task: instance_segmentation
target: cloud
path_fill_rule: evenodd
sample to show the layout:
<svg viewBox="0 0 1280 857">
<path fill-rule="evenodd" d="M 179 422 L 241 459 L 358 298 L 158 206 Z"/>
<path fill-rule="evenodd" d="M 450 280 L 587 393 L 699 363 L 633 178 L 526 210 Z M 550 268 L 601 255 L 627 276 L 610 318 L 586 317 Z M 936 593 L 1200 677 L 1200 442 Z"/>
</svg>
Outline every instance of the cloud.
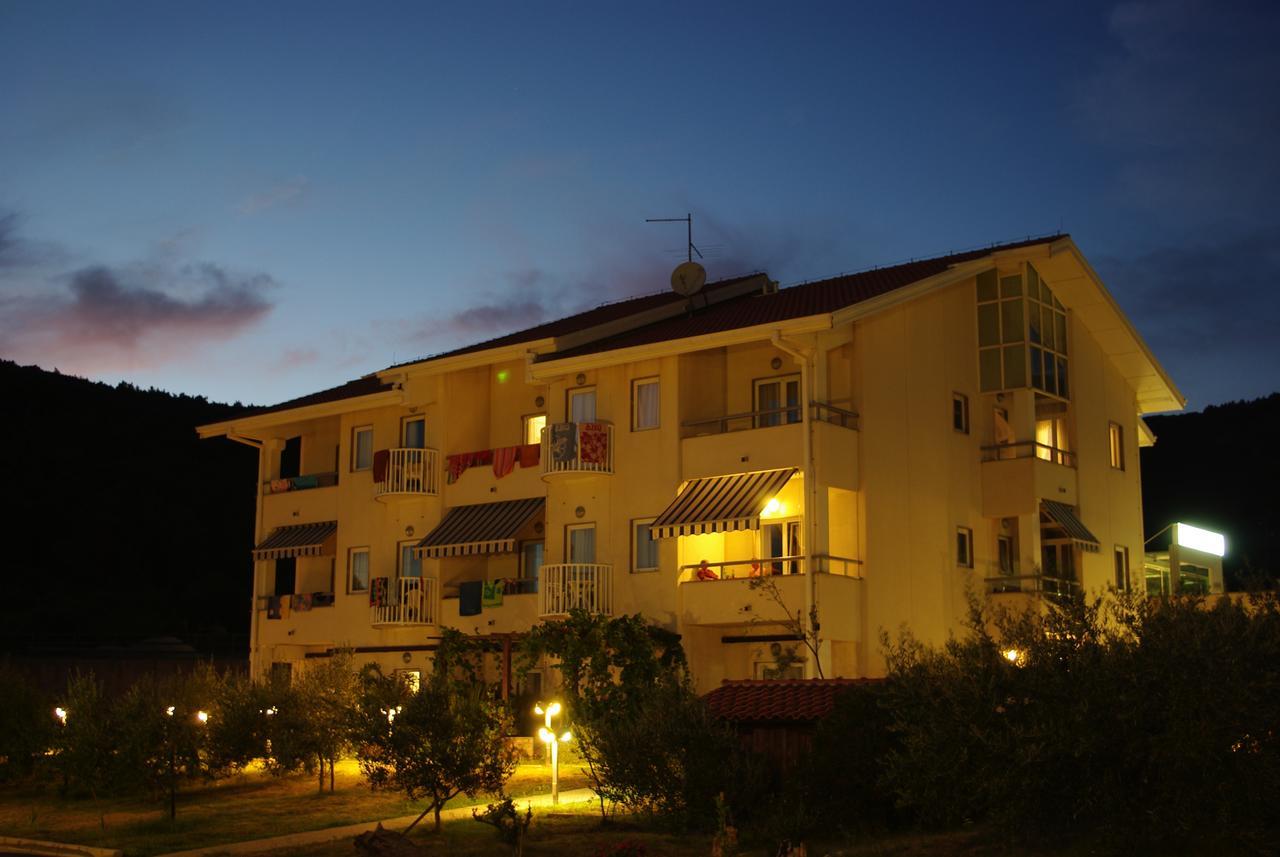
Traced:
<svg viewBox="0 0 1280 857">
<path fill-rule="evenodd" d="M 14 217 L 0 218 L 0 353 L 11 359 L 25 360 L 91 375 L 112 369 L 150 367 L 196 352 L 201 346 L 233 337 L 265 316 L 273 307 L 267 296 L 276 284 L 268 274 L 235 272 L 210 262 L 180 262 L 173 259 L 174 242 L 160 243 L 152 257 L 126 266 L 93 265 L 52 273 L 52 260 L 70 257 L 64 252 L 45 253 L 36 265 L 25 241 L 16 234 Z"/>
<path fill-rule="evenodd" d="M 301 201 L 309 194 L 312 186 L 311 181 L 304 177 L 299 177 L 281 183 L 250 196 L 243 200 L 236 209 L 243 215 L 252 215 L 277 207 Z"/>
<path fill-rule="evenodd" d="M 1280 54 L 1274 50 L 1274 37 L 1280 27 L 1280 7 L 1273 4 L 1213 4 L 1191 0 L 1154 0 L 1117 4 L 1108 20 L 1115 49 L 1080 84 L 1075 94 L 1073 111 L 1084 136 L 1116 156 L 1117 201 L 1179 225 L 1211 217 L 1244 221 L 1269 212 L 1280 178 L 1274 147 L 1280 131 L 1280 111 L 1275 108 L 1274 93 L 1280 85 Z"/>
</svg>

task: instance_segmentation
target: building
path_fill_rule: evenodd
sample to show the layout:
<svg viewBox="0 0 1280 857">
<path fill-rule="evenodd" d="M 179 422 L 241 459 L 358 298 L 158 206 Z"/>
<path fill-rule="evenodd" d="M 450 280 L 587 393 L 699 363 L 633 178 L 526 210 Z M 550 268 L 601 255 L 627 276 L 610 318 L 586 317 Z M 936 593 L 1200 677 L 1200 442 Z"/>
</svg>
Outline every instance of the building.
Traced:
<svg viewBox="0 0 1280 857">
<path fill-rule="evenodd" d="M 672 292 L 622 301 L 439 356 L 398 365 L 329 390 L 199 429 L 202 437 L 227 436 L 261 450 L 250 667 L 255 675 L 290 670 L 343 646 L 394 669 L 420 670 L 443 626 L 482 636 L 502 647 L 533 624 L 577 607 L 615 615 L 636 612 L 680 633 L 701 691 L 730 680 L 813 676 L 820 666 L 797 638 L 794 616 L 818 616 L 822 675 L 871 678 L 884 672 L 878 636 L 906 627 L 926 641 L 941 642 L 963 622 L 969 593 L 1026 606 L 1077 589 L 1142 586 L 1143 539 L 1137 445 L 1153 441 L 1141 415 L 1181 408 L 1185 402 L 1069 236 L 1056 235 L 779 289 L 764 273 L 716 282 L 687 297 Z"/>
</svg>

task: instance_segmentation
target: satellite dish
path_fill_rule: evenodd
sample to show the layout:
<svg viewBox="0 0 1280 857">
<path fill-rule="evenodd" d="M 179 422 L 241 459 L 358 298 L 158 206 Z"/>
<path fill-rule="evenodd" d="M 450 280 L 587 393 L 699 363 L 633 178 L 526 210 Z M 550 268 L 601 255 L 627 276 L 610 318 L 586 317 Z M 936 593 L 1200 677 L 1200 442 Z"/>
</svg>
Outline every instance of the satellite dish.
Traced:
<svg viewBox="0 0 1280 857">
<path fill-rule="evenodd" d="M 686 297 L 691 296 L 700 291 L 706 281 L 706 271 L 703 266 L 695 262 L 688 261 L 676 266 L 671 275 L 671 286 L 675 292 Z"/>
</svg>

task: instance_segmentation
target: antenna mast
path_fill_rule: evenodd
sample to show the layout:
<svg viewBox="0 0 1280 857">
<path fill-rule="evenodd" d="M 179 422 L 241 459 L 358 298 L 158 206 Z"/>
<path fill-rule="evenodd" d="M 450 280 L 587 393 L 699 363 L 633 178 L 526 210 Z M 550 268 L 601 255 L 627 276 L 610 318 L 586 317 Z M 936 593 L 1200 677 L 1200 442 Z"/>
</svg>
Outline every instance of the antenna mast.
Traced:
<svg viewBox="0 0 1280 857">
<path fill-rule="evenodd" d="M 688 212 L 685 218 L 660 218 L 646 219 L 645 222 L 650 223 L 673 222 L 685 222 L 687 225 L 687 245 L 688 261 L 692 263 L 695 252 L 700 260 L 704 258 L 702 253 L 694 244 L 692 240 L 692 214 Z"/>
</svg>

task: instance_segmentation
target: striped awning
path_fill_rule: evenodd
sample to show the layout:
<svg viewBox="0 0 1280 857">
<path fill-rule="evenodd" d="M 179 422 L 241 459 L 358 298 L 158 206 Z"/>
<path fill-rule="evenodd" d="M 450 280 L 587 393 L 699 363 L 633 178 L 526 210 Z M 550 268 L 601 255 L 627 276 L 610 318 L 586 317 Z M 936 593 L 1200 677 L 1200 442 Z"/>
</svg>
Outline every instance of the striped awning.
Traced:
<svg viewBox="0 0 1280 857">
<path fill-rule="evenodd" d="M 254 548 L 253 555 L 254 560 L 271 560 L 290 557 L 329 555 L 334 554 L 334 545 L 337 528 L 337 520 L 317 523 L 284 526 L 274 529 Z"/>
<path fill-rule="evenodd" d="M 1063 528 L 1072 541 L 1087 551 L 1096 552 L 1100 549 L 1099 541 L 1077 516 L 1074 509 L 1070 506 L 1059 502 L 1048 500 L 1041 500 L 1042 509 L 1049 518 Z"/>
<path fill-rule="evenodd" d="M 415 548 L 417 556 L 429 558 L 509 552 L 516 551 L 516 537 L 527 524 L 544 513 L 545 497 L 458 506 L 450 509 L 441 521 Z"/>
<path fill-rule="evenodd" d="M 677 497 L 650 526 L 653 538 L 661 538 L 759 528 L 759 517 L 765 506 L 797 472 L 797 468 L 779 469 L 689 480 Z"/>
</svg>

